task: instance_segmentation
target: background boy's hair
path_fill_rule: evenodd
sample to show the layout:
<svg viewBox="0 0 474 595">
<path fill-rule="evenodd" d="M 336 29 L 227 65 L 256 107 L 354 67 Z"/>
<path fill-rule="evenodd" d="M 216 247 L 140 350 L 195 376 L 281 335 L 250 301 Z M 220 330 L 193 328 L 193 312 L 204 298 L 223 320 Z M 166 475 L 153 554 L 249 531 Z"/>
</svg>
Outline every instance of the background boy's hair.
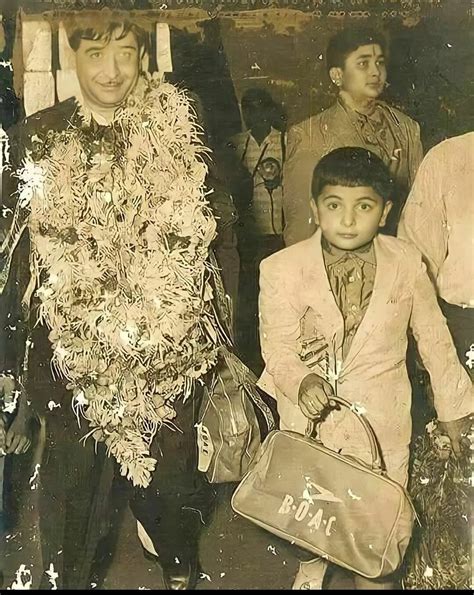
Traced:
<svg viewBox="0 0 474 595">
<path fill-rule="evenodd" d="M 313 171 L 312 186 L 312 195 L 315 201 L 326 185 L 353 187 L 365 186 L 373 188 L 385 202 L 392 198 L 394 188 L 392 179 L 388 169 L 381 159 L 369 150 L 357 147 L 344 147 L 332 151 L 321 159 Z"/>
<path fill-rule="evenodd" d="M 344 68 L 346 58 L 360 47 L 366 45 L 376 44 L 380 46 L 384 55 L 386 55 L 387 49 L 386 41 L 384 35 L 376 30 L 368 27 L 359 26 L 343 29 L 330 39 L 326 52 L 326 67 L 327 71 L 334 67 Z"/>
<path fill-rule="evenodd" d="M 114 32 L 118 31 L 117 39 L 122 39 L 132 31 L 136 39 L 139 49 L 147 48 L 147 32 L 131 20 L 126 13 L 104 9 L 99 11 L 83 11 L 70 15 L 64 19 L 64 24 L 70 46 L 75 52 L 79 48 L 81 40 L 99 40 L 105 44 L 109 43 Z"/>
</svg>

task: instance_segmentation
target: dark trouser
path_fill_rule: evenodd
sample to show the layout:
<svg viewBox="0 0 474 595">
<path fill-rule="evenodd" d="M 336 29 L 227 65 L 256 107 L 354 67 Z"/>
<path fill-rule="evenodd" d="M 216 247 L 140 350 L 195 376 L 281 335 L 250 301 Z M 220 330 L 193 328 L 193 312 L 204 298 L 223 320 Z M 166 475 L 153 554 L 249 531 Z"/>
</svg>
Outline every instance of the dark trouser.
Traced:
<svg viewBox="0 0 474 595">
<path fill-rule="evenodd" d="M 90 437 L 84 442 L 80 440 L 89 430 L 87 422 L 82 418 L 80 428 L 72 408 L 72 395 L 61 381 L 54 380 L 51 375 L 51 347 L 48 337 L 49 330 L 39 324 L 32 332 L 33 347 L 30 353 L 27 392 L 37 413 L 45 420 L 45 442 L 39 470 L 39 497 L 38 501 L 40 537 L 44 572 L 48 571 L 51 564 L 58 575 L 56 582 L 59 589 L 90 589 L 91 577 L 98 547 L 109 531 L 111 518 L 110 499 L 114 474 L 114 461 L 106 455 L 105 446 Z M 51 588 L 51 582 L 45 573 L 39 588 Z M 50 410 L 50 402 L 55 404 Z"/>
<path fill-rule="evenodd" d="M 459 306 L 451 304 L 439 298 L 439 305 L 445 317 L 460 361 L 470 376 L 474 381 L 474 369 L 469 368 L 467 365 L 468 356 L 466 355 L 474 341 L 474 308 L 463 308 Z"/>
<path fill-rule="evenodd" d="M 263 369 L 263 361 L 261 356 L 259 335 L 258 312 L 259 278 L 259 269 L 261 261 L 284 247 L 283 237 L 279 235 L 253 236 L 243 234 L 239 239 L 239 250 L 241 265 L 239 284 L 239 294 L 237 314 L 237 346 L 245 362 L 258 375 Z"/>
<path fill-rule="evenodd" d="M 149 536 L 159 557 L 160 564 L 166 568 L 173 566 L 177 557 L 181 565 L 196 559 L 201 532 L 210 517 L 215 499 L 215 492 L 203 474 L 197 470 L 198 456 L 195 425 L 201 395 L 196 395 L 185 402 L 179 400 L 175 405 L 177 414 L 174 420 L 175 428 L 161 427 L 152 444 L 151 455 L 158 460 L 150 485 L 146 488 L 136 488 L 130 502 L 130 506 L 136 519 L 141 523 Z"/>
<path fill-rule="evenodd" d="M 67 441 L 64 435 L 64 429 L 51 428 L 47 437 L 46 449 L 40 471 L 40 492 L 39 505 L 41 545 L 44 571 L 48 570 L 52 564 L 55 572 L 59 575 L 56 582 L 59 589 L 89 589 L 92 569 L 99 541 L 108 533 L 110 509 L 109 500 L 114 471 L 113 461 L 106 456 L 104 444 L 96 445 L 94 440 L 89 437 L 84 446 L 77 437 Z M 52 588 L 46 573 L 42 579 L 41 588 Z"/>
</svg>

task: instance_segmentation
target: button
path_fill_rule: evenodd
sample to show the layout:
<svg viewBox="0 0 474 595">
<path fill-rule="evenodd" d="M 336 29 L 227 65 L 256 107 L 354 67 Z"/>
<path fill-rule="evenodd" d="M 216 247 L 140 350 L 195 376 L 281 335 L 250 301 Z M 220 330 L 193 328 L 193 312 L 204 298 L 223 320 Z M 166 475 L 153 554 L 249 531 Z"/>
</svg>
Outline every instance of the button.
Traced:
<svg viewBox="0 0 474 595">
<path fill-rule="evenodd" d="M 348 281 L 351 283 L 355 281 L 355 278 L 353 276 L 349 276 Z"/>
<path fill-rule="evenodd" d="M 352 312 L 353 311 L 356 311 L 358 309 L 356 305 L 354 303 L 351 307 Z"/>
</svg>

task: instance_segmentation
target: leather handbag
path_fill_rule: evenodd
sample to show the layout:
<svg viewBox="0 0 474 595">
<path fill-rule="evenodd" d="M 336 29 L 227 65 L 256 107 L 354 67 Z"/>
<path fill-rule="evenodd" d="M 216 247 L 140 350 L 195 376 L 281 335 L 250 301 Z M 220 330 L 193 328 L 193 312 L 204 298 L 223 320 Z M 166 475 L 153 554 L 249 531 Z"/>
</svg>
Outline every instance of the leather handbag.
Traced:
<svg viewBox="0 0 474 595">
<path fill-rule="evenodd" d="M 411 536 L 415 513 L 407 491 L 394 481 L 388 478 L 383 470 L 381 453 L 373 430 L 367 420 L 342 398 L 332 397 L 337 404 L 350 409 L 359 420 L 369 440 L 373 464 L 366 464 L 354 458 L 337 453 L 327 448 L 319 440 L 309 437 L 319 424 L 311 423 L 306 436 L 291 431 L 274 431 L 267 436 L 247 473 L 234 492 L 231 502 L 234 511 L 272 533 L 336 564 L 372 580 L 392 573 L 400 566 Z"/>
<path fill-rule="evenodd" d="M 214 270 L 211 280 L 215 298 L 211 303 L 214 319 L 218 326 L 218 333 L 221 343 L 218 353 L 218 361 L 205 386 L 197 421 L 198 469 L 205 473 L 210 483 L 239 482 L 246 473 L 262 441 L 261 428 L 266 434 L 275 428 L 275 420 L 272 411 L 262 398 L 257 388 L 257 377 L 241 360 L 235 352 L 232 328 L 232 309 L 226 295 L 215 256 L 211 250 L 209 257 L 210 262 Z"/>
<path fill-rule="evenodd" d="M 217 365 L 211 382 L 205 387 L 198 418 L 197 430 L 198 450 L 198 469 L 206 474 L 210 483 L 239 482 L 247 471 L 261 444 L 262 439 L 256 409 L 260 411 L 268 432 L 275 428 L 274 418 L 270 409 L 260 396 L 256 387 L 257 378 L 237 356 L 225 347 L 220 347 Z"/>
</svg>

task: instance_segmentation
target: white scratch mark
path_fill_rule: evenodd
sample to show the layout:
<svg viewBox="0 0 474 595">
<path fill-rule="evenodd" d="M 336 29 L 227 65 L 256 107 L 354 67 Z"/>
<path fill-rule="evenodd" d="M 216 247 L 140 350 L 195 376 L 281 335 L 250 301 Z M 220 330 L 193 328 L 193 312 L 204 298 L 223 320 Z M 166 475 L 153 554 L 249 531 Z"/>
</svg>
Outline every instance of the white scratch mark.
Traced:
<svg viewBox="0 0 474 595">
<path fill-rule="evenodd" d="M 0 67 L 4 67 L 10 69 L 8 70 L 13 71 L 13 67 L 11 61 L 1 60 L 0 63 Z"/>
<path fill-rule="evenodd" d="M 16 576 L 15 580 L 11 586 L 8 590 L 30 590 L 32 586 L 32 581 L 31 570 L 27 569 L 25 564 L 21 564 L 15 574 Z"/>
<path fill-rule="evenodd" d="M 274 556 L 278 555 L 278 552 L 276 550 L 275 546 L 270 545 L 267 547 L 267 551 L 271 552 Z"/>
<path fill-rule="evenodd" d="M 260 66 L 255 62 L 251 67 L 252 70 L 261 70 Z"/>
<path fill-rule="evenodd" d="M 349 487 L 348 492 L 349 496 L 354 500 L 358 500 L 358 501 L 362 499 L 361 497 L 353 493 L 351 489 Z"/>
<path fill-rule="evenodd" d="M 199 576 L 200 576 L 201 579 L 204 579 L 209 581 L 210 583 L 211 581 L 212 583 L 211 578 L 208 574 L 201 572 Z"/>
<path fill-rule="evenodd" d="M 471 344 L 469 349 L 465 354 L 467 358 L 466 363 L 466 365 L 470 368 L 468 369 L 473 369 L 474 365 L 474 344 Z"/>
<path fill-rule="evenodd" d="M 178 557 L 175 557 L 174 562 L 175 560 L 175 564 L 180 564 L 180 561 Z"/>
<path fill-rule="evenodd" d="M 428 478 L 420 478 L 420 483 L 423 485 L 427 485 L 430 481 L 430 479 Z"/>
<path fill-rule="evenodd" d="M 225 572 L 221 572 L 220 574 L 220 578 L 224 577 L 226 574 Z"/>
<path fill-rule="evenodd" d="M 367 412 L 366 408 L 363 406 L 357 403 L 352 403 L 350 410 L 360 416 L 365 415 Z"/>
<path fill-rule="evenodd" d="M 11 393 L 11 397 L 7 399 L 5 399 L 5 404 L 3 408 L 3 411 L 7 413 L 14 413 L 17 407 L 17 403 L 20 395 L 20 391 L 19 390 L 15 390 Z"/>
<path fill-rule="evenodd" d="M 36 481 L 39 476 L 39 470 L 41 465 L 39 463 L 35 465 L 35 467 L 33 475 L 29 478 L 30 489 L 33 490 L 37 489 L 38 485 L 37 481 Z"/>
<path fill-rule="evenodd" d="M 50 584 L 51 584 L 51 590 L 56 590 L 58 589 L 57 585 L 56 580 L 59 576 L 59 574 L 55 571 L 53 563 L 50 563 L 49 568 L 46 572 L 47 577 L 48 576 Z"/>
<path fill-rule="evenodd" d="M 49 410 L 51 411 L 55 408 L 57 408 L 61 407 L 61 404 L 57 403 L 52 400 L 50 400 L 47 405 Z"/>
<path fill-rule="evenodd" d="M 429 578 L 433 577 L 433 569 L 429 566 L 427 566 L 424 572 L 424 577 Z"/>
</svg>

